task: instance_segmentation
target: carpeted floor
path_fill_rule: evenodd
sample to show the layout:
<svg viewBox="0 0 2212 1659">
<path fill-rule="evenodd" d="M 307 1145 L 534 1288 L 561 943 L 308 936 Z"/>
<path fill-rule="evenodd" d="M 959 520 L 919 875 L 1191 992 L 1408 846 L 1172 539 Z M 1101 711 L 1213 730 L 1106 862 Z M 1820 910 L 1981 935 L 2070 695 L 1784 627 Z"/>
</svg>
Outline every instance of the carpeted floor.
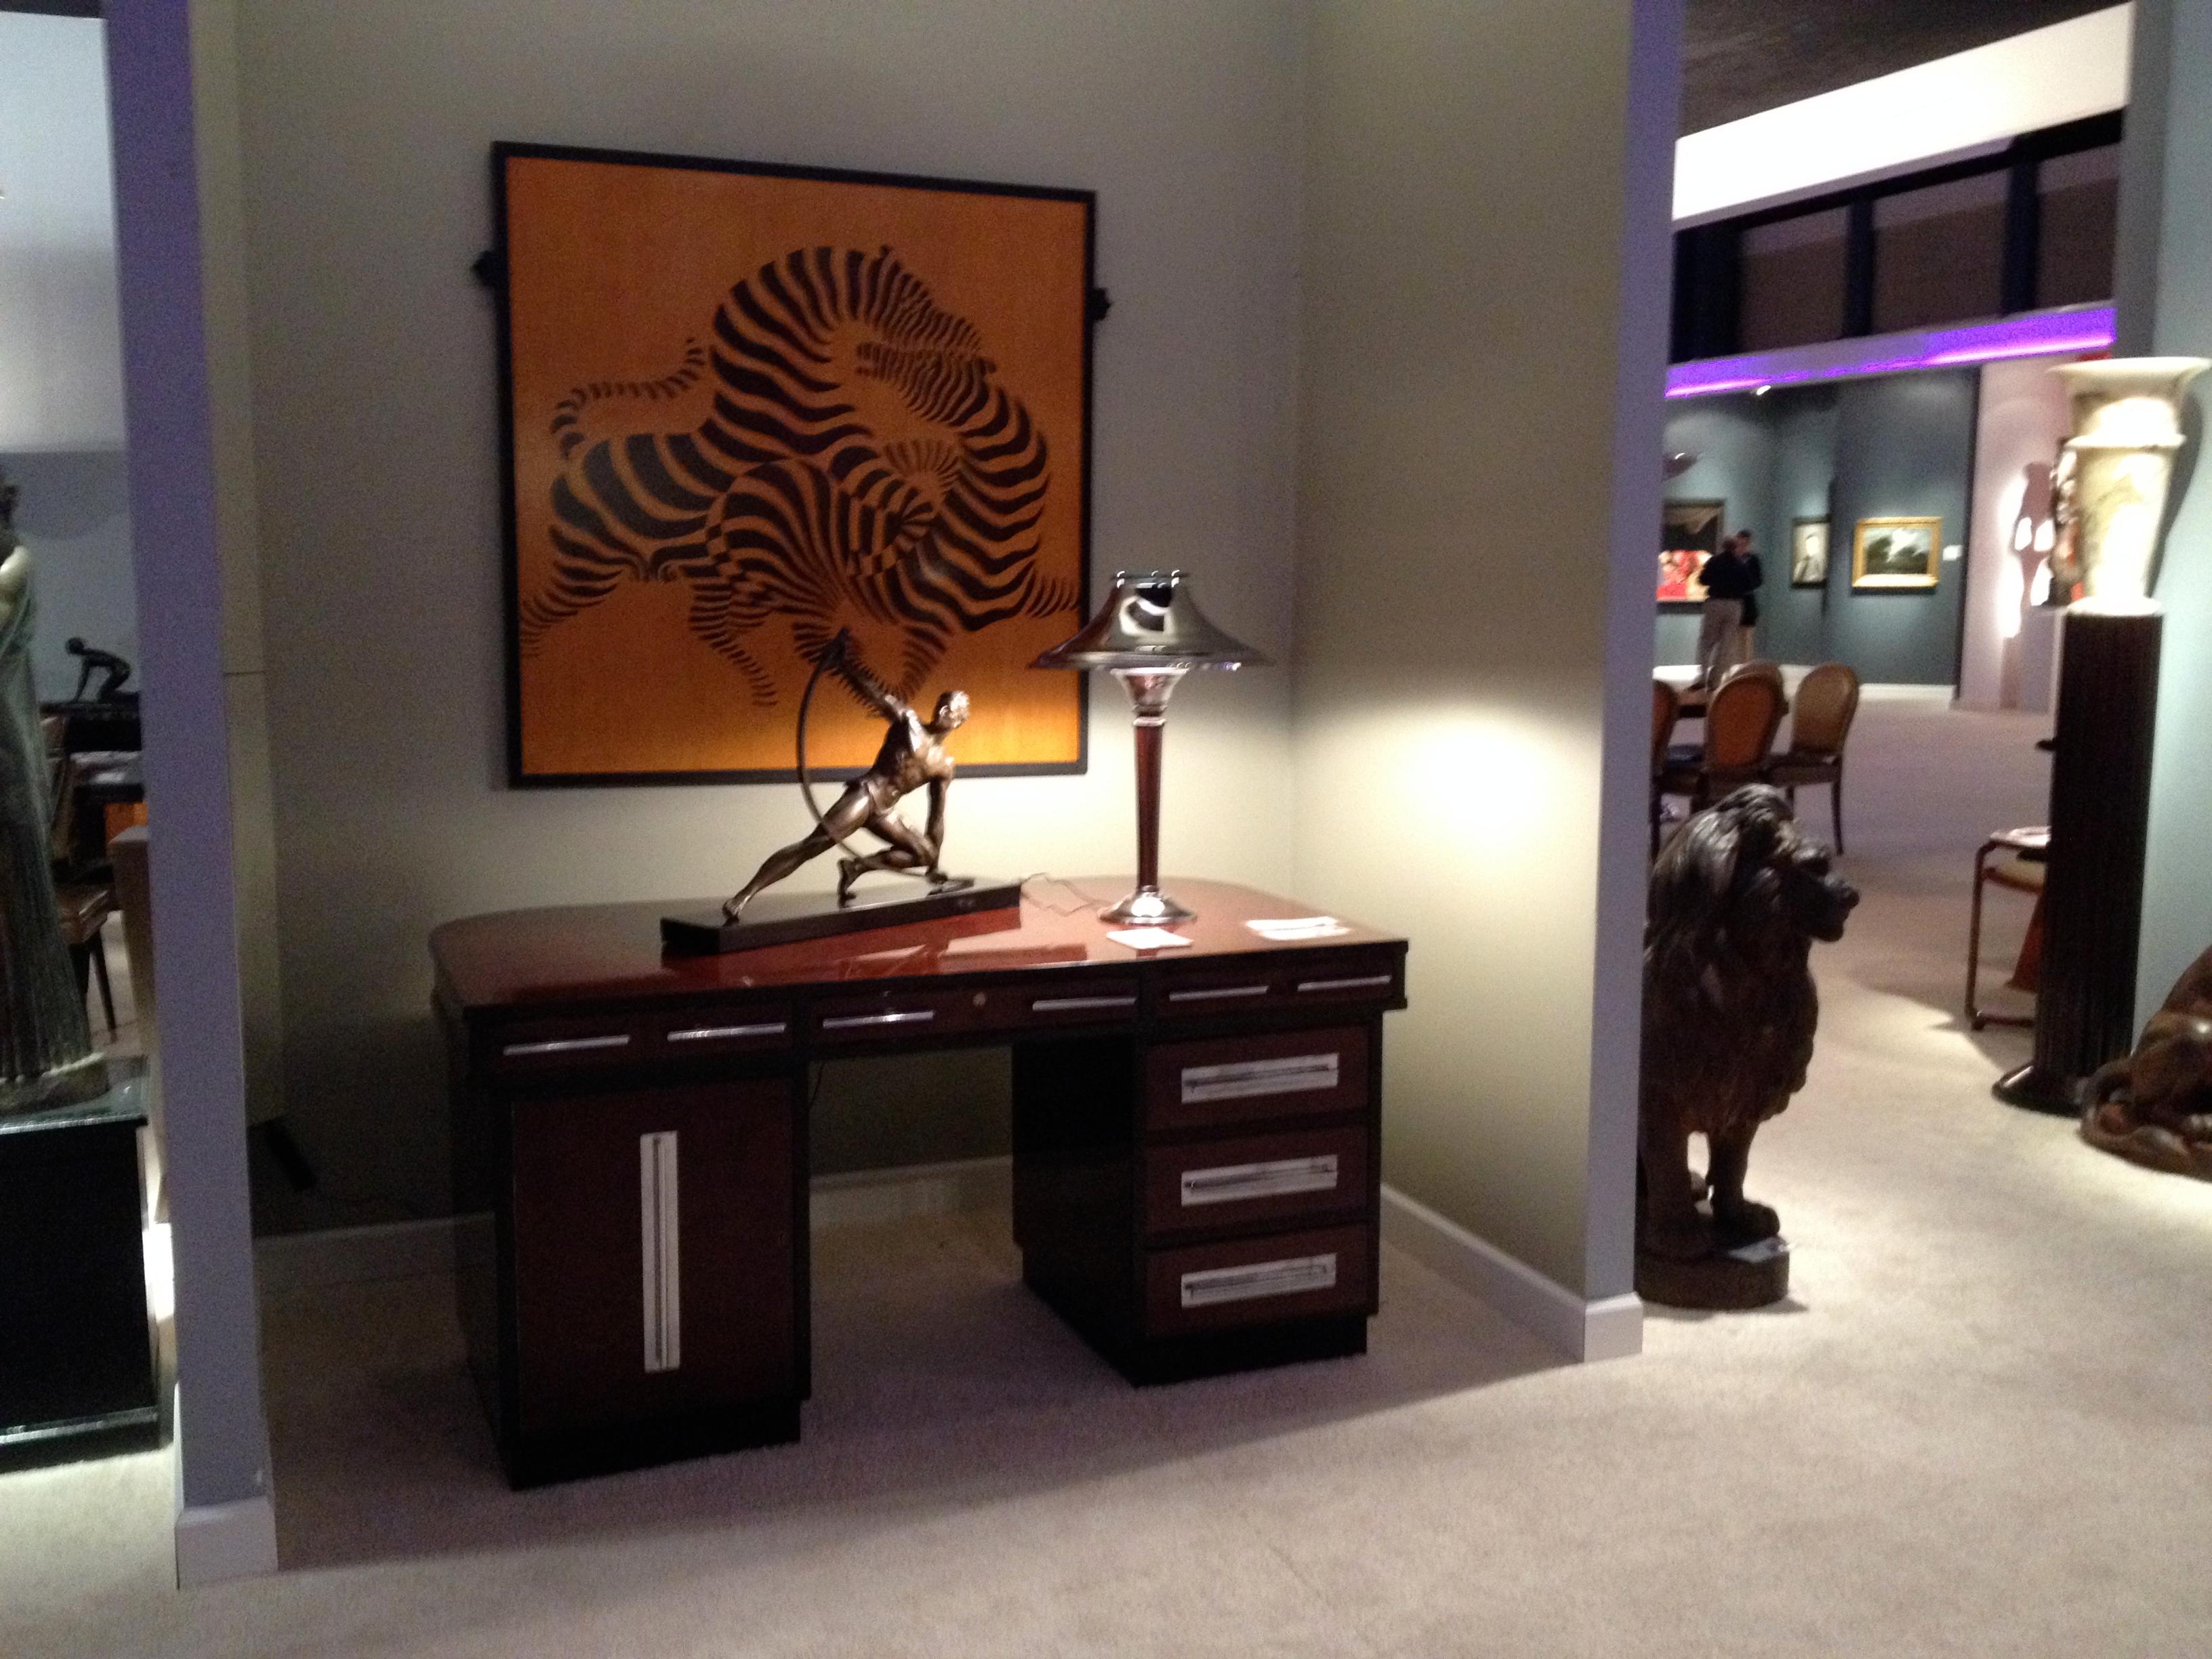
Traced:
<svg viewBox="0 0 2212 1659">
<path fill-rule="evenodd" d="M 1001 1217 L 965 1217 L 836 1231 L 817 1240 L 817 1393 L 802 1445 L 516 1496 L 498 1484 L 440 1283 L 395 1280 L 270 1309 L 267 1336 L 284 1574 L 179 1597 L 167 1590 L 168 1467 L 160 1455 L 0 1479 L 0 1655 L 517 1656 L 790 1655 L 2190 1655 L 2212 1652 L 2212 1188 L 2136 1170 L 2085 1149 L 2065 1124 L 1996 1105 L 1986 1085 L 2027 1048 L 2024 1033 L 1965 1034 L 1957 1014 L 1969 855 L 1988 829 L 2042 817 L 2037 720 L 1954 714 L 1922 696 L 1872 696 L 1854 738 L 1845 866 L 1867 892 L 1848 938 L 1818 957 L 1827 1017 L 1810 1085 L 1754 1154 L 1753 1190 L 1780 1207 L 1795 1248 L 1793 1299 L 1758 1316 L 1651 1316 L 1642 1358 L 1575 1368 L 1401 1256 L 1385 1256 L 1383 1310 L 1367 1358 L 1138 1394 L 1118 1383 L 1018 1287 Z M 2000 894 L 1988 953 L 2002 977 L 2023 912 Z"/>
</svg>

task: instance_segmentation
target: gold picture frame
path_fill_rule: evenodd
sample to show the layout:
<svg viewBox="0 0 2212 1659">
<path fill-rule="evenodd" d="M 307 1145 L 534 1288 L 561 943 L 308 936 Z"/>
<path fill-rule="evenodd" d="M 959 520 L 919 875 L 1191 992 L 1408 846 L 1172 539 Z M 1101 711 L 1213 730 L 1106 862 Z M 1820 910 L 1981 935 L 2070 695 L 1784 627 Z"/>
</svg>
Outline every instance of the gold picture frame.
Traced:
<svg viewBox="0 0 2212 1659">
<path fill-rule="evenodd" d="M 1095 199 L 1091 192 L 501 142 L 493 148 L 505 488 L 508 777 L 515 787 L 755 781 L 791 778 L 799 705 L 820 649 L 844 629 L 862 665 L 917 708 L 956 688 L 974 700 L 956 752 L 971 776 L 1080 773 L 1087 762 L 1083 678 L 1027 667 L 1087 614 L 1091 350 Z M 882 739 L 879 720 L 836 696 L 815 708 L 811 758 L 828 769 L 866 766 Z"/>
<path fill-rule="evenodd" d="M 1860 519 L 1854 528 L 1852 585 L 1853 590 L 1931 590 L 1938 586 L 1943 520 L 1939 517 L 1890 516 Z"/>
</svg>

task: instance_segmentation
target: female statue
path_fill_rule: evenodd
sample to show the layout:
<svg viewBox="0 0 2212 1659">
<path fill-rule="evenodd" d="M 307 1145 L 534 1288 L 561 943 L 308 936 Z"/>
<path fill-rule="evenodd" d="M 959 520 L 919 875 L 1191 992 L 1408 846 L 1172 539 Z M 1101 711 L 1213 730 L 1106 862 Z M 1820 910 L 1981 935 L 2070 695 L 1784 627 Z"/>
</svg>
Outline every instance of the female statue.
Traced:
<svg viewBox="0 0 2212 1659">
<path fill-rule="evenodd" d="M 32 684 L 29 654 L 34 619 L 30 553 L 15 538 L 11 523 L 15 489 L 0 481 L 0 1113 L 34 1110 L 94 1097 L 108 1088 L 106 1065 L 93 1045 L 85 1004 L 62 937 L 50 859 L 52 794 L 47 755 Z"/>
</svg>

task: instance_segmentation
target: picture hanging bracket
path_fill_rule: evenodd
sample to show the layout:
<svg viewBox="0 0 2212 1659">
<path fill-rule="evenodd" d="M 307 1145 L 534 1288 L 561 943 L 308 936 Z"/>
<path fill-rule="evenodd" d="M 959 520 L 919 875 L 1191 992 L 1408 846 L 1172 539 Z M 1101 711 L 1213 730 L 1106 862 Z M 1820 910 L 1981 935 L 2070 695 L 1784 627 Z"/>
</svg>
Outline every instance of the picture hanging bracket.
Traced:
<svg viewBox="0 0 2212 1659">
<path fill-rule="evenodd" d="M 1094 324 L 1103 321 L 1110 311 L 1112 303 L 1109 291 L 1106 288 L 1100 286 L 1091 289 L 1088 297 L 1088 320 Z"/>
<path fill-rule="evenodd" d="M 498 291 L 505 289 L 507 276 L 506 256 L 503 249 L 491 248 L 481 252 L 470 266 L 471 271 L 479 283 L 488 289 Z"/>
</svg>

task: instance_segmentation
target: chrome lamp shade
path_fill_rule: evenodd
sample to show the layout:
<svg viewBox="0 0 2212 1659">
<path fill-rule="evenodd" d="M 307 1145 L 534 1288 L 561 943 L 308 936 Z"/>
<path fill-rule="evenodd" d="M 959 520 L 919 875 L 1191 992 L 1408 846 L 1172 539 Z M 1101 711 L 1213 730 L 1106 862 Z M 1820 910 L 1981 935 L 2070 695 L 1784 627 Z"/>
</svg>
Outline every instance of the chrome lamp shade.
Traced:
<svg viewBox="0 0 2212 1659">
<path fill-rule="evenodd" d="M 1265 665 L 1269 659 L 1212 624 L 1195 605 L 1180 571 L 1116 574 L 1112 591 L 1094 617 L 1076 635 L 1035 659 L 1032 667 L 1107 671 L 1121 680 L 1131 697 L 1136 736 L 1139 877 L 1136 890 L 1103 914 L 1110 922 L 1156 926 L 1190 918 L 1195 914 L 1159 890 L 1158 858 L 1161 753 L 1167 702 L 1181 676 L 1194 668 Z"/>
</svg>

